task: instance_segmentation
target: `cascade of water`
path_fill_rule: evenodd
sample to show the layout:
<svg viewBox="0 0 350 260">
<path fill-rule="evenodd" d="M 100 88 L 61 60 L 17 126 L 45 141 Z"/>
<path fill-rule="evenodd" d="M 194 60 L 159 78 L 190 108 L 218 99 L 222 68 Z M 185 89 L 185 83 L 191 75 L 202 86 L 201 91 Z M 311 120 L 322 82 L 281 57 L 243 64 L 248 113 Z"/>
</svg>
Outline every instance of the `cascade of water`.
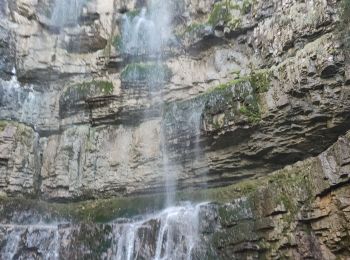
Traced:
<svg viewBox="0 0 350 260">
<path fill-rule="evenodd" d="M 3 250 L 0 255 L 4 258 L 2 259 L 13 259 L 14 256 L 16 252 L 21 239 L 21 234 L 20 230 L 13 230 L 13 231 L 8 233 L 7 236 L 7 240 Z"/>
<path fill-rule="evenodd" d="M 152 0 L 147 7 L 142 8 L 140 12 L 136 14 L 125 14 L 123 17 L 122 36 L 120 46 L 124 55 L 139 56 L 143 56 L 159 58 L 161 56 L 171 37 L 170 15 L 167 1 Z"/>
<path fill-rule="evenodd" d="M 143 60 L 139 65 L 129 66 L 127 76 L 124 80 L 130 85 L 135 85 L 140 84 L 148 86 L 149 96 L 150 96 L 151 106 L 157 104 L 159 115 L 163 109 L 164 102 L 159 91 L 160 87 L 164 85 L 169 74 L 164 63 L 163 55 L 168 43 L 171 39 L 171 15 L 168 1 L 153 0 L 148 2 L 148 6 L 141 9 L 137 14 L 131 13 L 124 14 L 122 24 L 122 36 L 120 44 L 120 49 L 124 55 L 132 57 L 138 61 Z M 166 204 L 168 207 L 174 203 L 174 195 L 176 191 L 176 173 L 178 169 L 172 166 L 169 160 L 166 144 L 166 139 L 162 130 L 161 137 L 161 149 L 163 161 L 162 161 L 165 180 L 166 191 L 167 195 Z M 153 115 L 155 111 L 152 111 L 152 115 L 146 111 L 143 116 L 147 118 Z"/>
<path fill-rule="evenodd" d="M 177 174 L 181 169 L 173 162 L 168 150 L 166 136 L 162 130 L 161 139 L 163 158 L 163 166 L 167 196 L 167 208 L 160 213 L 129 220 L 117 220 L 110 224 L 113 231 L 113 240 L 109 249 L 111 256 L 105 259 L 153 259 L 157 260 L 174 259 L 192 259 L 193 254 L 199 242 L 199 217 L 201 204 L 197 205 L 187 204 L 179 206 L 174 206 L 177 180 Z M 158 102 L 159 112 L 163 110 L 164 105 L 158 85 L 165 85 L 167 72 L 164 68 L 163 52 L 171 37 L 171 16 L 168 5 L 168 1 L 150 0 L 148 6 L 144 8 L 135 16 L 125 15 L 123 21 L 123 32 L 121 42 L 122 52 L 136 62 L 142 61 L 140 66 L 135 68 L 130 74 L 130 80 L 149 86 L 150 99 L 153 103 Z M 53 227 L 42 230 L 40 226 L 15 227 L 11 228 L 6 239 L 6 246 L 1 249 L 0 256 L 13 258 L 12 252 L 16 252 L 23 243 L 29 248 L 38 248 L 38 250 L 45 259 L 60 259 L 60 245 L 74 241 L 74 231 L 68 228 L 62 232 L 59 225 Z M 32 122 L 36 119 L 25 111 L 34 111 L 34 107 L 40 107 L 37 103 L 37 96 L 34 90 L 30 88 L 23 90 L 14 76 L 5 88 L 7 94 L 0 98 L 12 100 L 16 94 L 23 110 L 20 114 L 20 120 Z M 52 18 L 52 24 L 58 27 L 70 26 L 78 21 L 81 9 L 85 0 L 56 0 Z M 199 137 L 201 124 L 201 115 L 203 107 L 202 105 L 190 112 L 184 126 L 194 132 L 196 139 L 195 155 L 196 159 L 200 157 Z M 145 65 L 151 65 L 153 69 L 147 69 L 145 74 Z M 145 117 L 150 117 L 145 111 Z M 70 242 L 69 237 L 73 237 Z"/>
<path fill-rule="evenodd" d="M 201 204 L 194 206 L 190 204 L 176 207 L 170 207 L 159 213 L 131 223 L 116 224 L 114 227 L 115 239 L 114 244 L 116 245 L 114 253 L 116 260 L 144 259 L 145 256 L 155 260 L 170 259 L 191 259 L 194 249 L 198 243 L 199 224 L 198 220 Z M 147 241 L 143 240 L 148 237 Z"/>
<path fill-rule="evenodd" d="M 205 99 L 198 98 L 198 99 L 182 102 L 179 106 L 176 102 L 168 106 L 164 116 L 163 122 L 165 130 L 167 142 L 167 153 L 169 157 L 168 161 L 172 167 L 176 169 L 173 175 L 168 178 L 177 179 L 177 173 L 181 173 L 181 169 L 178 165 L 182 162 L 192 168 L 193 172 L 199 181 L 196 185 L 200 185 L 202 187 L 206 187 L 206 182 L 208 169 L 205 163 L 206 159 L 203 150 L 203 145 L 201 141 L 202 124 L 203 120 L 202 116 L 206 103 Z M 171 162 L 176 162 L 175 164 L 171 164 Z"/>
<path fill-rule="evenodd" d="M 1 1 L 0 4 L 0 18 L 4 18 L 6 13 L 7 3 L 6 1 Z"/>
<path fill-rule="evenodd" d="M 202 232 L 202 226 L 199 222 L 199 216 L 205 208 L 205 204 L 194 205 L 187 203 L 182 205 L 174 207 L 170 207 L 160 212 L 151 215 L 141 216 L 130 219 L 117 219 L 113 222 L 102 225 L 95 225 L 94 227 L 101 240 L 96 243 L 89 243 L 88 237 L 90 236 L 89 231 L 85 229 L 84 225 L 48 223 L 38 221 L 38 224 L 19 225 L 15 224 L 1 225 L 1 232 L 5 235 L 0 246 L 0 259 L 69 259 L 67 257 L 80 258 L 85 260 L 84 256 L 90 256 L 85 259 L 98 259 L 119 260 L 148 259 L 160 260 L 177 259 L 191 260 L 198 251 L 202 245 L 198 235 Z M 101 249 L 99 242 L 104 245 L 101 255 L 92 252 L 98 248 Z M 91 257 L 92 254 L 96 257 Z"/>
<path fill-rule="evenodd" d="M 19 121 L 27 124 L 34 125 L 38 118 L 40 110 L 40 104 L 41 102 L 40 97 L 40 93 L 36 92 L 31 85 L 25 85 L 21 86 L 17 78 L 15 69 L 13 69 L 13 75 L 9 81 L 5 81 L 0 79 L 0 94 L 1 92 L 0 101 L 0 107 L 6 107 L 13 108 L 12 111 L 15 111 L 15 115 L 12 114 L 6 115 L 5 111 L 3 111 L 3 119 L 10 119 L 15 118 Z"/>
<path fill-rule="evenodd" d="M 39 225 L 24 226 L 18 225 L 7 225 L 9 226 L 2 225 L 2 228 L 7 230 L 6 235 L 6 239 L 4 240 L 4 244 L 1 248 L 0 253 L 0 259 L 28 259 L 29 256 L 31 260 L 32 259 L 36 259 L 28 249 L 36 249 L 39 255 L 41 256 L 40 259 L 50 259 L 54 260 L 59 259 L 59 247 L 61 243 L 57 225 Z"/>
<path fill-rule="evenodd" d="M 195 135 L 194 144 L 194 156 L 192 168 L 196 170 L 202 167 L 201 164 L 200 160 L 206 159 L 204 157 L 203 148 L 200 143 L 200 139 L 202 127 L 202 116 L 205 104 L 204 101 L 192 104 L 191 110 L 190 112 L 190 116 L 187 123 L 192 130 L 194 135 Z M 204 173 L 202 169 L 200 172 L 201 178 L 205 180 L 201 182 L 205 185 L 206 188 L 206 180 L 208 169 L 207 169 L 204 164 Z"/>
<path fill-rule="evenodd" d="M 77 24 L 80 15 L 84 4 L 86 0 L 55 0 L 54 5 L 53 11 L 51 17 L 51 24 L 56 27 L 73 26 Z"/>
</svg>

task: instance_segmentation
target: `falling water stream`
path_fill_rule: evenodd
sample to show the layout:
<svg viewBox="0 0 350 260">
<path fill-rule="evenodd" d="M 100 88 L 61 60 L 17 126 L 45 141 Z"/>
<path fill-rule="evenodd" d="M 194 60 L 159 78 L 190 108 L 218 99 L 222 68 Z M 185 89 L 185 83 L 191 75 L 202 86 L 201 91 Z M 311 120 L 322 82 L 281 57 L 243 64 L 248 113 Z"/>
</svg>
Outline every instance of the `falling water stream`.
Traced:
<svg viewBox="0 0 350 260">
<path fill-rule="evenodd" d="M 35 91 L 31 85 L 25 85 L 21 86 L 17 78 L 15 69 L 12 70 L 13 75 L 9 81 L 5 81 L 0 79 L 0 107 L 9 108 L 12 109 L 3 110 L 2 118 L 13 119 L 15 118 L 18 121 L 30 125 L 34 126 L 37 121 L 39 117 L 41 103 L 41 93 Z M 14 114 L 11 110 L 16 112 Z"/>
<path fill-rule="evenodd" d="M 199 248 L 199 235 L 200 229 L 199 216 L 201 208 L 204 204 L 193 205 L 189 203 L 184 203 L 178 206 L 169 207 L 162 211 L 157 213 L 135 217 L 131 219 L 117 219 L 104 225 L 108 228 L 103 237 L 96 237 L 97 243 L 105 243 L 105 247 L 103 251 L 96 259 L 121 260 L 144 259 L 164 260 L 173 259 L 191 260 Z M 35 223 L 37 224 L 17 225 L 19 224 L 2 225 L 1 229 L 6 232 L 6 243 L 1 247 L 0 254 L 0 259 L 27 259 L 32 256 L 30 259 L 37 259 L 28 249 L 35 249 L 36 254 L 41 256 L 41 259 L 64 259 L 65 250 L 70 244 L 77 252 L 89 254 L 90 249 L 75 243 L 81 231 L 84 237 L 90 235 L 83 232 L 84 227 L 66 223 L 53 223 L 49 224 L 45 223 Z"/>
<path fill-rule="evenodd" d="M 156 234 L 153 239 L 155 243 L 153 247 L 153 252 L 149 253 L 155 260 L 168 259 L 192 259 L 192 253 L 198 242 L 198 227 L 199 211 L 200 205 L 193 205 L 189 203 L 184 206 L 175 206 L 176 187 L 178 172 L 182 169 L 171 161 L 171 157 L 169 154 L 166 136 L 164 131 L 166 126 L 162 123 L 161 132 L 161 144 L 163 171 L 165 179 L 166 195 L 166 209 L 158 214 L 140 221 L 124 224 L 117 226 L 117 259 L 138 259 L 137 252 L 143 248 L 144 244 L 140 241 L 142 232 L 139 231 L 152 224 L 151 219 L 157 220 L 153 224 L 153 229 Z M 147 77 L 148 81 L 140 83 L 151 86 L 149 88 L 151 101 L 160 100 L 159 108 L 160 112 L 164 111 L 164 102 L 162 98 L 162 91 L 155 91 L 159 88 L 158 84 L 164 82 L 160 88 L 164 88 L 166 78 L 163 67 L 165 62 L 163 53 L 172 38 L 171 31 L 171 15 L 168 1 L 156 1 L 150 1 L 148 8 L 142 8 L 140 12 L 134 16 L 125 14 L 123 18 L 123 26 L 121 44 L 124 55 L 130 56 L 139 62 L 146 63 L 152 61 L 154 67 L 161 68 L 157 70 L 152 70 L 152 74 Z M 200 113 L 192 113 L 189 124 L 196 128 L 196 137 L 200 128 Z M 135 81 L 140 78 L 136 69 L 133 74 Z M 149 116 L 146 112 L 145 117 Z"/>
<path fill-rule="evenodd" d="M 86 0 L 55 0 L 54 5 L 53 11 L 51 17 L 51 24 L 55 26 L 55 27 L 74 26 L 77 24 L 80 15 L 84 4 L 85 4 Z"/>
<path fill-rule="evenodd" d="M 164 260 L 169 259 L 192 259 L 194 249 L 199 245 L 199 214 L 202 204 L 183 203 L 178 205 L 175 200 L 177 181 L 177 175 L 181 168 L 176 168 L 168 152 L 166 137 L 162 129 L 161 138 L 162 161 L 166 196 L 165 209 L 157 213 L 137 217 L 129 219 L 117 219 L 108 224 L 112 227 L 113 236 L 108 255 L 100 258 L 121 260 L 144 259 Z M 168 1 L 152 0 L 137 15 L 125 14 L 122 20 L 122 29 L 121 46 L 123 54 L 133 62 L 142 65 L 150 65 L 160 69 L 152 70 L 152 74 L 145 77 L 135 68 L 128 82 L 133 81 L 134 85 L 142 84 L 147 86 L 151 103 L 157 103 L 158 111 L 160 115 L 164 109 L 164 104 L 161 91 L 167 79 L 164 70 L 164 51 L 171 38 L 171 15 Z M 60 255 L 61 245 L 67 242 L 74 231 L 73 227 L 62 228 L 62 224 L 39 225 L 19 226 L 14 225 L 7 227 L 7 237 L 6 244 L 2 249 L 0 256 L 5 259 L 11 259 L 16 257 L 10 253 L 19 250 L 15 249 L 22 246 L 39 248 L 43 259 L 61 259 Z M 51 22 L 59 27 L 72 25 L 77 22 L 81 8 L 85 0 L 56 0 Z M 199 142 L 201 107 L 193 112 L 188 118 L 187 127 L 192 127 L 196 137 L 196 143 Z M 23 109 L 27 110 L 26 106 L 37 107 L 34 90 L 29 90 L 23 104 Z M 16 95 L 20 89 L 15 78 L 9 84 L 8 95 Z M 21 121 L 35 121 L 27 115 L 23 113 Z M 201 156 L 199 147 L 196 146 L 195 162 Z M 145 119 L 151 116 L 146 110 L 144 114 Z"/>
<path fill-rule="evenodd" d="M 138 259 L 138 254 L 140 250 L 146 250 L 141 247 L 148 247 L 148 253 L 154 260 L 169 259 L 191 259 L 192 255 L 192 250 L 196 247 L 197 243 L 199 228 L 198 218 L 200 205 L 194 206 L 190 204 L 185 205 L 170 207 L 157 214 L 151 216 L 147 216 L 143 219 L 135 222 L 125 224 L 115 225 L 114 230 L 116 233 L 115 239 L 116 249 L 115 255 L 117 260 L 124 260 Z M 155 233 L 153 241 L 142 241 L 144 235 L 146 231 Z"/>
<path fill-rule="evenodd" d="M 134 66 L 134 70 L 131 74 L 131 80 L 136 86 L 138 81 L 141 85 L 146 85 L 149 92 L 149 96 L 151 100 L 151 104 L 155 105 L 157 102 L 158 114 L 160 114 L 164 108 L 164 103 L 162 95 L 162 90 L 165 84 L 167 75 L 164 62 L 164 53 L 167 46 L 172 37 L 170 5 L 168 1 L 150 0 L 148 6 L 141 9 L 138 14 L 124 14 L 122 21 L 122 33 L 121 44 L 122 53 L 138 64 Z M 177 171 L 169 159 L 167 143 L 164 132 L 164 128 L 162 125 L 161 136 L 161 145 L 163 170 L 165 179 L 166 195 L 166 206 L 173 206 L 175 198 L 177 175 Z M 149 74 L 145 77 L 139 74 L 145 73 L 139 67 L 144 66 L 152 67 Z M 146 111 L 144 117 L 150 116 Z M 145 78 L 140 83 L 139 78 Z"/>
</svg>

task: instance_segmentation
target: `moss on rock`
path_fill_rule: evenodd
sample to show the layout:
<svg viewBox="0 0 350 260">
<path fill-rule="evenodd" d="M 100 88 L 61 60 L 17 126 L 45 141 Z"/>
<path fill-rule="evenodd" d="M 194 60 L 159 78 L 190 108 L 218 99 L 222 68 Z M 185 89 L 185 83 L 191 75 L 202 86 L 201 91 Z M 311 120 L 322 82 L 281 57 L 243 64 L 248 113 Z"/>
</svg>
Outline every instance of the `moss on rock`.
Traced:
<svg viewBox="0 0 350 260">
<path fill-rule="evenodd" d="M 77 102 L 86 100 L 91 97 L 98 96 L 109 95 L 113 94 L 114 86 L 112 82 L 101 80 L 92 80 L 94 81 L 80 83 L 69 86 L 64 92 L 60 98 L 60 107 L 65 109 L 68 107 L 74 106 Z"/>
<path fill-rule="evenodd" d="M 167 66 L 163 64 L 153 63 L 131 63 L 126 66 L 121 73 L 121 78 L 122 82 L 126 82 L 130 83 L 137 82 L 143 82 L 156 83 L 169 81 L 172 75 L 171 70 Z"/>
<path fill-rule="evenodd" d="M 261 119 L 261 114 L 259 102 L 259 94 L 267 91 L 270 84 L 270 79 L 269 72 L 264 70 L 252 72 L 250 75 L 221 84 L 214 87 L 192 99 L 184 101 L 171 103 L 166 105 L 164 116 L 167 122 L 171 123 L 182 118 L 192 111 L 198 112 L 200 108 L 202 113 L 201 117 L 205 130 L 208 132 L 218 131 L 237 122 L 245 121 L 253 125 L 257 124 Z"/>
<path fill-rule="evenodd" d="M 240 14 L 242 13 L 242 9 L 243 7 L 235 2 L 236 1 L 222 0 L 224 1 L 216 2 L 214 6 L 212 11 L 209 16 L 208 20 L 208 24 L 212 25 L 214 27 L 219 26 L 217 25 L 226 26 L 233 30 L 238 28 L 239 27 L 241 23 L 241 19 Z"/>
<path fill-rule="evenodd" d="M 228 0 L 222 0 L 224 1 L 217 2 L 214 6 L 212 11 L 209 16 L 208 21 L 208 23 L 214 26 L 218 24 L 220 22 L 228 23 L 233 19 L 231 11 L 234 10 L 240 10 L 240 6 L 239 5 Z"/>
<path fill-rule="evenodd" d="M 250 0 L 244 0 L 242 4 L 241 10 L 243 14 L 246 14 L 250 12 L 251 10 L 252 5 L 252 1 Z"/>
<path fill-rule="evenodd" d="M 104 81 L 100 81 L 92 80 L 94 81 L 80 83 L 70 86 L 64 93 L 64 95 L 68 95 L 69 96 L 72 92 L 76 92 L 80 94 L 82 96 L 87 96 L 95 94 L 102 94 L 109 95 L 113 93 L 114 87 L 112 82 Z"/>
<path fill-rule="evenodd" d="M 253 70 L 249 76 L 249 79 L 257 94 L 258 93 L 263 93 L 268 91 L 271 81 L 271 75 L 269 70 Z"/>
<path fill-rule="evenodd" d="M 122 37 L 121 35 L 117 35 L 113 38 L 112 42 L 113 46 L 117 49 L 116 50 L 122 51 L 123 49 L 123 42 Z"/>
<path fill-rule="evenodd" d="M 37 200 L 33 200 L 25 198 L 14 198 L 0 197 L 0 202 L 2 206 L 0 209 L 0 220 L 12 219 L 14 212 L 30 212 L 33 217 L 38 216 L 42 217 L 44 221 L 61 220 L 70 220 L 74 222 L 90 222 L 105 223 L 116 218 L 125 218 L 158 210 L 164 205 L 164 196 L 153 195 L 155 196 L 152 196 L 120 198 L 102 199 L 79 202 L 68 202 L 64 203 L 52 202 L 48 202 Z"/>
<path fill-rule="evenodd" d="M 249 123 L 254 124 L 258 123 L 261 119 L 261 115 L 259 107 L 257 104 L 252 104 L 250 105 L 245 105 L 241 106 L 239 112 L 243 115 L 247 117 Z"/>
<path fill-rule="evenodd" d="M 248 14 L 251 10 L 255 0 L 245 0 L 241 1 L 227 0 L 222 0 L 215 3 L 212 10 L 209 15 L 207 20 L 202 23 L 193 23 L 186 27 L 182 32 L 178 34 L 181 37 L 187 35 L 192 36 L 204 31 L 210 31 L 206 28 L 210 27 L 213 28 L 220 26 L 228 27 L 229 29 L 234 30 L 238 29 L 242 23 L 242 16 Z"/>
<path fill-rule="evenodd" d="M 2 120 L 0 120 L 0 131 L 4 131 L 7 126 L 7 122 Z"/>
</svg>

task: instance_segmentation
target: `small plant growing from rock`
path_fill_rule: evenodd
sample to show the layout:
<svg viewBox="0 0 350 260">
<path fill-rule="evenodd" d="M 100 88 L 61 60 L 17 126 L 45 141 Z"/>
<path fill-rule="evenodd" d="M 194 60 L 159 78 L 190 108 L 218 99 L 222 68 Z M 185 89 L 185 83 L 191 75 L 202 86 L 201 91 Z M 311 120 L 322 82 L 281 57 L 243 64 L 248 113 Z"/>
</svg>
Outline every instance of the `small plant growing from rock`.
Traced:
<svg viewBox="0 0 350 260">
<path fill-rule="evenodd" d="M 8 124 L 4 121 L 0 121 L 0 132 L 4 131 L 7 125 Z"/>
<path fill-rule="evenodd" d="M 116 35 L 113 39 L 112 43 L 113 45 L 116 49 L 117 50 L 122 51 L 123 47 L 123 43 L 121 35 Z"/>
</svg>

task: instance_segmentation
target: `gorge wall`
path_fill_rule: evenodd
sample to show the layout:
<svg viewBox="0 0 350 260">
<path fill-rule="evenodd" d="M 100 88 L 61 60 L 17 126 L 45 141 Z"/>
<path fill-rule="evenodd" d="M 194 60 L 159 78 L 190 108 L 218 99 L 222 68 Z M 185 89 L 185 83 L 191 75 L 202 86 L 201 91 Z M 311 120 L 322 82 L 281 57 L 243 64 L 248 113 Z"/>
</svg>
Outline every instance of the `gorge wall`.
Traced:
<svg viewBox="0 0 350 260">
<path fill-rule="evenodd" d="M 119 239 L 111 240 L 120 224 L 109 221 L 122 217 L 129 217 L 161 208 L 165 188 L 162 142 L 166 141 L 169 160 L 167 171 L 177 173 L 178 200 L 211 201 L 195 208 L 200 220 L 196 228 L 201 239 L 199 246 L 192 250 L 192 259 L 281 259 L 346 259 L 350 257 L 349 211 L 350 205 L 349 170 L 350 90 L 349 29 L 350 5 L 348 1 L 326 0 L 301 1 L 291 0 L 172 1 L 169 6 L 172 29 L 160 63 L 145 49 L 135 50 L 123 42 L 123 21 L 139 16 L 148 1 L 99 0 L 77 1 L 27 0 L 9 0 L 0 2 L 0 188 L 1 201 L 0 250 L 3 258 L 28 259 L 54 259 L 59 256 L 68 259 L 111 259 Z M 129 249 L 131 258 L 146 259 L 161 255 L 154 235 L 169 218 L 155 215 L 142 220 L 136 229 L 139 244 L 147 237 L 144 251 L 138 254 Z M 182 232 L 184 252 L 191 243 L 186 234 Z M 45 220 L 55 221 L 60 224 L 37 226 Z M 162 78 L 149 78 L 154 71 L 162 72 Z"/>
</svg>

